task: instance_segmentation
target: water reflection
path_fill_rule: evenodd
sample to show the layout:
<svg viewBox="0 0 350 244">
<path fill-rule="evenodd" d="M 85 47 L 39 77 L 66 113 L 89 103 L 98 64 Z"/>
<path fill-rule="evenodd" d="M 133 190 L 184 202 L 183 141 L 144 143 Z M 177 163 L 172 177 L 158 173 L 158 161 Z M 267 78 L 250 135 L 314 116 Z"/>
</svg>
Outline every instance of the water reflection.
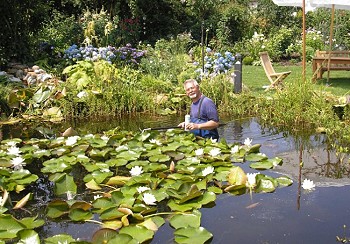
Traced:
<svg viewBox="0 0 350 244">
<path fill-rule="evenodd" d="M 240 196 L 232 196 L 228 194 L 219 195 L 215 206 L 202 208 L 202 226 L 214 234 L 213 243 L 334 243 L 337 236 L 344 236 L 343 225 L 350 226 L 350 213 L 348 209 L 350 184 L 348 162 L 337 157 L 325 144 L 324 135 L 313 135 L 307 134 L 295 135 L 261 125 L 256 118 L 238 120 L 222 117 L 226 125 L 219 128 L 220 137 L 230 143 L 237 142 L 243 143 L 246 138 L 253 138 L 253 144 L 261 143 L 261 152 L 270 157 L 282 157 L 284 164 L 264 173 L 274 176 L 282 174 L 290 176 L 295 182 L 291 187 L 281 188 L 270 194 L 253 194 L 251 198 L 248 194 Z M 117 127 L 126 130 L 139 131 L 145 128 L 176 125 L 182 120 L 182 116 L 161 116 L 140 114 L 107 120 L 87 121 L 73 121 L 60 124 L 41 124 L 6 126 L 2 127 L 3 139 L 18 137 L 25 138 L 32 137 L 59 136 L 67 127 L 72 127 L 81 134 L 98 133 Z M 42 238 L 57 234 L 66 233 L 84 240 L 89 240 L 91 236 L 99 227 L 92 224 L 78 224 L 54 222 L 47 219 L 47 224 L 39 231 Z M 173 243 L 173 229 L 166 223 L 157 233 L 151 243 Z M 317 188 L 311 192 L 304 191 L 301 187 L 301 181 L 306 178 L 313 180 Z M 52 197 L 46 190 L 38 188 L 36 198 L 45 201 L 45 197 Z M 249 164 L 241 164 L 245 171 L 256 172 L 249 168 Z M 49 187 L 51 183 L 44 181 L 37 184 Z M 350 236 L 350 231 L 344 234 Z"/>
</svg>

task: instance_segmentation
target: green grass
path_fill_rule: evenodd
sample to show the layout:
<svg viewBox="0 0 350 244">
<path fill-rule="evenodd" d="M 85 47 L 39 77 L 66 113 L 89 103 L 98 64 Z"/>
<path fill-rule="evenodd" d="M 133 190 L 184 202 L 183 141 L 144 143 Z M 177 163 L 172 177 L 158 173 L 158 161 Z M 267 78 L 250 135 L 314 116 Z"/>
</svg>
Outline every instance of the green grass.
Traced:
<svg viewBox="0 0 350 244">
<path fill-rule="evenodd" d="M 338 96 L 342 96 L 350 94 L 350 71 L 330 71 L 330 78 L 328 86 L 327 83 L 327 72 L 323 73 L 323 78 L 316 81 L 316 86 L 319 90 L 331 93 Z M 262 66 L 250 66 L 244 65 L 242 69 L 242 76 L 243 84 L 247 87 L 254 93 L 259 93 L 264 92 L 263 86 L 270 84 Z M 290 75 L 285 79 L 285 83 L 292 82 L 297 79 L 302 79 L 302 66 L 292 65 L 294 66 L 274 66 L 275 72 L 292 71 Z M 309 80 L 312 78 L 312 68 L 310 63 L 306 67 L 306 79 Z"/>
</svg>

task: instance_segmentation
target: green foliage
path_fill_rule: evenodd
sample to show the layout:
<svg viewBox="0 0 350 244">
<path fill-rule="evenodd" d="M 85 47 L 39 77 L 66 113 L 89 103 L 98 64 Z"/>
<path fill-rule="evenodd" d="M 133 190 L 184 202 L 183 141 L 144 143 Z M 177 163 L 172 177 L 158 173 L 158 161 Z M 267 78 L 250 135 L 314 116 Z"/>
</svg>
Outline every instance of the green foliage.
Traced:
<svg viewBox="0 0 350 244">
<path fill-rule="evenodd" d="M 271 34 L 266 45 L 266 48 L 269 53 L 270 58 L 273 60 L 278 61 L 281 57 L 286 56 L 285 50 L 287 49 L 289 45 L 293 42 L 295 34 L 293 33 L 293 29 L 282 27 L 275 33 Z"/>
<path fill-rule="evenodd" d="M 242 61 L 243 65 L 252 65 L 254 60 L 252 57 L 248 56 L 244 57 Z"/>
<path fill-rule="evenodd" d="M 103 8 L 99 10 L 101 11 L 90 12 L 90 10 L 85 11 L 81 20 L 81 24 L 84 31 L 84 44 L 88 46 L 92 45 L 98 47 L 104 47 L 110 45 L 115 45 L 115 41 L 117 37 L 117 31 L 119 19 L 118 16 L 111 17 Z"/>
<path fill-rule="evenodd" d="M 74 116 L 76 115 L 80 116 L 85 115 L 96 116 L 105 115 L 116 115 L 127 111 L 132 112 L 148 110 L 154 108 L 155 101 L 153 101 L 150 91 L 154 91 L 153 85 L 150 88 L 145 86 L 144 80 L 140 79 L 140 72 L 126 66 L 122 68 L 117 68 L 105 61 L 92 62 L 80 61 L 76 64 L 68 67 L 63 72 L 69 76 L 66 82 L 67 91 L 69 91 L 69 95 L 67 99 L 63 101 L 66 115 Z"/>
</svg>

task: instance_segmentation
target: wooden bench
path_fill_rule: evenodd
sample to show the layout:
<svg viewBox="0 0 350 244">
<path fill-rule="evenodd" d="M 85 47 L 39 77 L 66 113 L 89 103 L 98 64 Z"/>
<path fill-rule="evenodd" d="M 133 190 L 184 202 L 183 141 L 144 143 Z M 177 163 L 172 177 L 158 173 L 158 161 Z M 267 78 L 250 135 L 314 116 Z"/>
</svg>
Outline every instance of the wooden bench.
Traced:
<svg viewBox="0 0 350 244">
<path fill-rule="evenodd" d="M 316 53 L 315 57 L 313 57 L 312 65 L 313 69 L 313 78 L 317 78 L 318 79 L 322 78 L 324 72 L 328 70 L 328 64 L 329 52 L 330 54 L 330 61 L 329 70 L 343 70 L 350 71 L 350 51 L 321 51 L 317 50 Z"/>
</svg>

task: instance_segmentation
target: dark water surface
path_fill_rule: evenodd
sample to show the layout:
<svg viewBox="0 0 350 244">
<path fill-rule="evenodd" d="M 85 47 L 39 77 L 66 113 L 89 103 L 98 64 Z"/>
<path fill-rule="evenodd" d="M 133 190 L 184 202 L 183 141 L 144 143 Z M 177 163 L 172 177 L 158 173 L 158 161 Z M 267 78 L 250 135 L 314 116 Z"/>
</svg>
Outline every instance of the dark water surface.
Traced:
<svg viewBox="0 0 350 244">
<path fill-rule="evenodd" d="M 276 177 L 280 174 L 287 175 L 295 181 L 291 187 L 277 188 L 274 193 L 270 193 L 235 196 L 228 194 L 219 195 L 213 207 L 200 209 L 202 216 L 201 225 L 214 235 L 210 243 L 337 243 L 337 237 L 350 237 L 350 184 L 349 175 L 350 169 L 347 155 L 344 162 L 338 160 L 333 153 L 326 150 L 323 137 L 312 136 L 307 140 L 303 142 L 304 148 L 300 150 L 300 140 L 283 133 L 278 133 L 270 128 L 262 128 L 256 119 L 252 118 L 239 121 L 228 118 L 224 118 L 226 125 L 219 128 L 220 137 L 225 139 L 229 142 L 242 142 L 247 138 L 253 139 L 253 144 L 258 143 L 262 145 L 260 151 L 271 157 L 277 156 L 282 158 L 284 163 L 273 170 L 263 171 L 262 173 Z M 28 135 L 34 135 L 43 136 L 42 128 L 50 129 L 47 136 L 61 133 L 67 128 L 71 126 L 81 134 L 98 133 L 118 126 L 126 130 L 140 130 L 151 127 L 168 126 L 176 125 L 184 119 L 180 116 L 174 116 L 162 117 L 140 115 L 100 122 L 96 121 L 68 122 L 59 126 L 44 124 L 24 128 L 15 126 L 2 128 L 4 139 L 11 137 L 22 137 Z M 43 238 L 62 233 L 66 233 L 78 238 L 90 241 L 92 234 L 100 228 L 95 224 L 80 224 L 49 222 L 42 229 L 40 234 Z M 173 243 L 173 229 L 166 223 L 157 232 L 151 243 Z M 308 192 L 300 188 L 299 176 L 302 180 L 306 178 L 315 181 L 316 187 L 313 191 Z M 242 163 L 241 167 L 247 172 L 256 172 L 247 165 Z M 299 162 L 301 152 L 304 165 L 299 172 Z M 41 133 L 37 128 L 41 127 Z"/>
</svg>

